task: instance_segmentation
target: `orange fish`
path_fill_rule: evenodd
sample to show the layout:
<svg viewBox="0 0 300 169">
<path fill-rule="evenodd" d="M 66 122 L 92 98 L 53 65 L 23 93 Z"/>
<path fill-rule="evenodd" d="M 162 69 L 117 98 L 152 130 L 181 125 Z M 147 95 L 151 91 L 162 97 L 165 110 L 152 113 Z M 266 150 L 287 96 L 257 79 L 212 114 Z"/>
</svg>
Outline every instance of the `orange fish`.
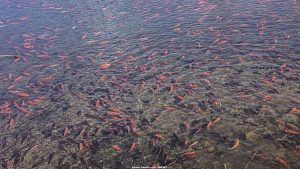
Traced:
<svg viewBox="0 0 300 169">
<path fill-rule="evenodd" d="M 5 101 L 1 107 L 0 105 L 0 109 L 4 109 L 9 107 L 10 103 L 6 101 L 6 103 Z"/>
<path fill-rule="evenodd" d="M 268 85 L 272 84 L 272 82 L 268 80 L 262 80 L 262 82 L 263 84 Z"/>
<path fill-rule="evenodd" d="M 29 19 L 29 17 L 27 16 L 23 16 L 19 18 L 19 20 L 24 21 Z"/>
<path fill-rule="evenodd" d="M 285 64 L 282 64 L 279 69 L 280 69 L 280 72 L 283 73 L 287 66 L 286 62 Z"/>
<path fill-rule="evenodd" d="M 20 107 L 18 108 L 21 112 L 26 113 L 30 113 L 30 111 Z"/>
<path fill-rule="evenodd" d="M 117 145 L 113 145 L 112 148 L 117 151 L 122 151 L 122 149 Z"/>
<path fill-rule="evenodd" d="M 43 77 L 38 81 L 43 82 L 47 82 L 53 79 L 55 77 L 51 76 L 45 76 L 47 77 Z"/>
<path fill-rule="evenodd" d="M 34 47 L 34 46 L 31 42 L 28 42 L 24 43 L 23 47 L 26 49 L 33 49 Z"/>
<path fill-rule="evenodd" d="M 29 103 L 32 107 L 32 105 L 36 105 L 44 101 L 44 99 L 37 98 L 31 101 L 29 101 Z"/>
<path fill-rule="evenodd" d="M 32 75 L 27 72 L 22 72 L 21 75 L 28 76 L 29 76 Z"/>
<path fill-rule="evenodd" d="M 107 77 L 104 75 L 99 75 L 99 79 L 102 80 L 103 80 Z"/>
<path fill-rule="evenodd" d="M 87 38 L 88 33 L 84 33 L 82 37 L 83 40 Z"/>
<path fill-rule="evenodd" d="M 213 123 L 211 120 L 207 125 L 206 127 L 208 131 Z"/>
<path fill-rule="evenodd" d="M 26 92 L 18 91 L 12 91 L 10 90 L 9 92 L 18 96 L 24 97 L 28 97 L 30 95 Z"/>
<path fill-rule="evenodd" d="M 159 81 L 163 81 L 167 78 L 163 75 L 160 75 L 157 79 Z"/>
<path fill-rule="evenodd" d="M 132 151 L 135 149 L 137 144 L 135 143 L 133 143 L 130 149 Z"/>
<path fill-rule="evenodd" d="M 169 87 L 169 92 L 172 92 L 174 89 L 174 87 L 171 83 Z"/>
<path fill-rule="evenodd" d="M 197 86 L 197 84 L 195 83 L 189 83 L 188 82 L 187 87 L 192 88 L 196 88 Z"/>
<path fill-rule="evenodd" d="M 82 151 L 84 147 L 84 145 L 85 144 L 81 143 L 79 145 L 79 151 Z"/>
<path fill-rule="evenodd" d="M 183 101 L 184 99 L 184 97 L 179 95 L 176 95 L 175 98 L 180 101 Z"/>
<path fill-rule="evenodd" d="M 187 131 L 190 127 L 190 126 L 188 122 L 187 121 L 184 125 L 184 127 Z"/>
<path fill-rule="evenodd" d="M 273 73 L 271 80 L 274 84 L 274 81 L 275 83 L 276 77 Z"/>
<path fill-rule="evenodd" d="M 86 139 L 84 139 L 83 142 L 84 146 L 90 148 L 90 145 Z"/>
<path fill-rule="evenodd" d="M 221 119 L 221 117 L 217 117 L 214 121 L 213 119 L 213 124 L 219 122 Z"/>
<path fill-rule="evenodd" d="M 167 111 L 171 111 L 177 109 L 171 106 L 163 106 L 162 108 Z"/>
<path fill-rule="evenodd" d="M 97 99 L 95 105 L 96 109 L 97 108 L 100 106 L 100 102 L 99 99 Z"/>
<path fill-rule="evenodd" d="M 15 86 L 15 84 L 10 85 L 7 89 L 8 90 L 10 90 L 14 88 Z"/>
<path fill-rule="evenodd" d="M 284 160 L 277 157 L 275 160 L 280 163 L 281 166 L 285 168 L 288 168 L 288 165 Z"/>
<path fill-rule="evenodd" d="M 26 102 L 24 101 L 22 101 L 21 106 L 24 107 L 26 106 Z"/>
<path fill-rule="evenodd" d="M 189 149 L 199 143 L 197 142 L 199 141 L 197 141 L 193 142 L 192 144 L 190 144 L 188 148 L 189 148 Z"/>
<path fill-rule="evenodd" d="M 64 132 L 63 136 L 65 136 L 70 133 L 70 129 L 69 131 L 68 127 L 66 127 L 64 128 Z"/>
<path fill-rule="evenodd" d="M 136 129 L 137 131 L 136 127 L 136 123 L 134 119 L 130 119 L 130 128 L 132 132 L 132 133 L 136 133 Z"/>
<path fill-rule="evenodd" d="M 81 130 L 79 135 L 83 135 L 85 132 L 85 128 L 81 129 Z"/>
<path fill-rule="evenodd" d="M 209 80 L 205 79 L 203 80 L 209 85 L 211 85 L 211 82 Z"/>
<path fill-rule="evenodd" d="M 162 138 L 163 140 L 163 135 L 158 133 L 154 135 L 154 137 L 161 140 Z"/>
<path fill-rule="evenodd" d="M 230 149 L 230 150 L 234 149 L 238 147 L 240 143 L 239 139 L 235 139 L 235 143 L 234 144 Z"/>
<path fill-rule="evenodd" d="M 263 98 L 264 101 L 267 101 L 272 99 L 272 96 L 270 95 L 265 95 Z"/>
<path fill-rule="evenodd" d="M 168 50 L 165 50 L 164 55 L 168 55 Z"/>
<path fill-rule="evenodd" d="M 288 129 L 284 130 L 286 133 L 296 135 L 300 135 L 300 131 L 296 131 Z"/>
<path fill-rule="evenodd" d="M 183 157 L 184 156 L 188 158 L 195 158 L 197 154 L 196 153 L 195 151 L 188 151 L 190 152 L 183 153 Z"/>
<path fill-rule="evenodd" d="M 14 126 L 14 119 L 12 117 L 9 122 L 9 129 L 12 129 Z"/>
<path fill-rule="evenodd" d="M 38 145 L 34 144 L 35 145 L 32 145 L 28 151 L 28 153 L 29 153 L 37 149 Z"/>
<path fill-rule="evenodd" d="M 239 60 L 242 64 L 244 62 L 244 58 L 243 57 L 239 57 Z"/>
<path fill-rule="evenodd" d="M 295 107 L 292 107 L 290 111 L 288 112 L 290 113 L 294 113 L 298 111 L 299 110 Z"/>
<path fill-rule="evenodd" d="M 15 83 L 21 80 L 22 78 L 23 80 L 24 75 L 23 77 L 22 75 L 18 77 L 12 82 Z"/>
<path fill-rule="evenodd" d="M 203 74 L 202 75 L 206 77 L 213 75 L 209 72 L 203 72 Z"/>
<path fill-rule="evenodd" d="M 107 69 L 112 65 L 108 63 L 104 63 L 100 65 L 100 68 L 103 69 Z"/>
</svg>

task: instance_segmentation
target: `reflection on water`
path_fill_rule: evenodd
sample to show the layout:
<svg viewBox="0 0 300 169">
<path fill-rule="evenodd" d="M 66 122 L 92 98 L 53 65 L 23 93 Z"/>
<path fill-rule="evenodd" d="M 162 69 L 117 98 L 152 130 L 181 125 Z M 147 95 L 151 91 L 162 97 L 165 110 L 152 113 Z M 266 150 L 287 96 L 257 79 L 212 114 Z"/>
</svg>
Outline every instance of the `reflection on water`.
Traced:
<svg viewBox="0 0 300 169">
<path fill-rule="evenodd" d="M 1 0 L 0 5 L 0 94 L 0 143 L 1 163 L 3 168 L 116 168 L 153 167 L 164 166 L 170 168 L 249 168 L 297 168 L 300 164 L 300 109 L 300 61 L 299 56 L 300 22 L 300 4 L 297 0 L 210 1 L 206 0 L 164 1 L 113 1 L 109 0 L 39 1 L 30 0 L 18 1 Z"/>
</svg>

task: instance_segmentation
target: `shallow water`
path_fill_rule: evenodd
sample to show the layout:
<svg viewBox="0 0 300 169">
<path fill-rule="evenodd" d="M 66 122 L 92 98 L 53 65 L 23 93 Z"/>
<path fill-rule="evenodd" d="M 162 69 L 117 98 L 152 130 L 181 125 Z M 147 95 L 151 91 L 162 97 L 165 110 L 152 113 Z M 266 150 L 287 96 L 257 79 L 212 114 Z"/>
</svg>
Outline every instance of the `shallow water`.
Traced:
<svg viewBox="0 0 300 169">
<path fill-rule="evenodd" d="M 277 168 L 297 169 L 300 165 L 300 55 L 300 2 L 295 0 L 280 1 L 276 0 L 233 0 L 219 1 L 194 0 L 174 1 L 170 0 L 156 1 L 117 1 L 101 0 L 45 1 L 25 0 L 21 1 L 1 0 L 0 5 L 0 94 L 0 153 L 2 168 L 129 168 L 154 167 L 176 168 L 223 169 L 256 168 L 260 169 Z"/>
</svg>

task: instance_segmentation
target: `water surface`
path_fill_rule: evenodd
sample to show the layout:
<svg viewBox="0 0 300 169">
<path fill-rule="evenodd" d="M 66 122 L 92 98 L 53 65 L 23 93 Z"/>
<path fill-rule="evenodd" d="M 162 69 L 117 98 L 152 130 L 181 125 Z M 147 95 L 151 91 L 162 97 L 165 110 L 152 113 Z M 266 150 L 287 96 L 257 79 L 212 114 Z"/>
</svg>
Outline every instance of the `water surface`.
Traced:
<svg viewBox="0 0 300 169">
<path fill-rule="evenodd" d="M 300 88 L 299 84 L 300 78 L 300 3 L 295 0 L 231 0 L 219 1 L 213 0 L 151 1 L 141 0 L 121 1 L 101 0 L 44 1 L 26 0 L 21 1 L 3 0 L 0 3 L 0 95 L 0 149 L 2 168 L 125 168 L 154 167 L 181 168 L 221 169 L 256 168 L 262 169 L 277 168 L 288 168 L 295 169 L 300 166 Z"/>
</svg>

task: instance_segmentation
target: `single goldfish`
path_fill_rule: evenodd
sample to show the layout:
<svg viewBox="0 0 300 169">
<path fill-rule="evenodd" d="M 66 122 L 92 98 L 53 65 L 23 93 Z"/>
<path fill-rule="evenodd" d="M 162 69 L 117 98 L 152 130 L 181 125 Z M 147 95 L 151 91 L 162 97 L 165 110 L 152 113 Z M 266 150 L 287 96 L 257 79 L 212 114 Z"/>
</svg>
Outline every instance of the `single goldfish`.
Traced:
<svg viewBox="0 0 300 169">
<path fill-rule="evenodd" d="M 117 151 L 122 151 L 122 149 L 117 145 L 112 145 L 112 148 Z"/>
<path fill-rule="evenodd" d="M 104 63 L 100 65 L 100 68 L 103 69 L 107 69 L 112 65 L 109 63 Z"/>
</svg>

